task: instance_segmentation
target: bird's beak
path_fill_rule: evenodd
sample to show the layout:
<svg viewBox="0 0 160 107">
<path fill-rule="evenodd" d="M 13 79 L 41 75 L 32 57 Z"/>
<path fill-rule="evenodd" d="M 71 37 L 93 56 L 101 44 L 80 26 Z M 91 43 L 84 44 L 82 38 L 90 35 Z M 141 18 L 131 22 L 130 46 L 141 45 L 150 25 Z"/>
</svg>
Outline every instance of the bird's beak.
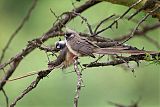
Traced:
<svg viewBox="0 0 160 107">
<path fill-rule="evenodd" d="M 68 36 L 65 34 L 64 36 L 67 41 L 68 37 Z"/>
<path fill-rule="evenodd" d="M 64 37 L 67 38 L 67 35 L 65 33 Z"/>
</svg>

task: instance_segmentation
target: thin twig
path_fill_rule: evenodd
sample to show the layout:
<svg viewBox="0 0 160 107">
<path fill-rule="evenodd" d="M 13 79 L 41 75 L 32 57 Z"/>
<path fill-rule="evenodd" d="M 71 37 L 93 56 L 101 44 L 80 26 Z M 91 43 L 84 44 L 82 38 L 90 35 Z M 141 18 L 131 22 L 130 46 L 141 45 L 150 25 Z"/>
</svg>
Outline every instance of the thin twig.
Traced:
<svg viewBox="0 0 160 107">
<path fill-rule="evenodd" d="M 146 60 L 145 57 L 145 55 L 133 55 L 135 56 L 123 57 L 123 61 L 122 59 L 119 59 L 111 61 L 99 63 L 97 61 L 97 63 L 83 64 L 84 67 L 94 67 L 107 66 L 114 66 L 128 62 L 135 61 L 136 62 L 142 60 Z M 154 57 L 156 60 L 155 56 L 157 56 L 157 55 L 157 54 L 153 54 L 151 55 L 153 59 Z M 160 56 L 160 55 L 159 53 L 158 56 Z"/>
<path fill-rule="evenodd" d="M 135 33 L 140 25 L 142 23 L 150 16 L 149 12 L 137 25 L 134 29 L 131 34 L 126 40 L 121 43 L 122 44 L 123 44 L 132 38 L 135 34 Z"/>
<path fill-rule="evenodd" d="M 40 49 L 41 50 L 45 51 L 46 52 L 58 52 L 60 50 L 52 46 L 40 46 L 43 44 L 40 44 L 34 41 L 29 41 L 28 43 L 31 45 L 33 45 Z"/>
<path fill-rule="evenodd" d="M 74 68 L 77 75 L 77 83 L 76 94 L 74 98 L 74 107 L 78 107 L 78 103 L 81 89 L 82 85 L 81 87 L 82 83 L 82 76 L 81 72 L 78 67 L 78 59 L 75 58 L 74 61 Z"/>
<path fill-rule="evenodd" d="M 36 88 L 36 87 L 42 78 L 46 77 L 54 68 L 50 68 L 48 69 L 39 71 L 39 73 L 36 79 L 37 80 L 35 80 L 22 92 L 13 102 L 10 106 L 10 107 L 14 107 L 18 101 L 22 99 L 24 96 L 35 88 Z"/>
<path fill-rule="evenodd" d="M 35 71 L 37 72 L 33 72 L 32 70 L 32 72 L 25 74 L 25 75 L 14 78 L 10 79 L 5 82 L 8 82 L 18 80 L 24 78 L 31 76 L 32 76 L 39 73 L 40 72 Z"/>
<path fill-rule="evenodd" d="M 96 27 L 94 31 L 94 33 L 96 33 L 99 27 L 105 22 L 115 16 L 115 14 L 112 15 L 102 20 Z"/>
<path fill-rule="evenodd" d="M 46 47 L 42 47 L 41 44 L 50 38 L 55 37 L 61 35 L 61 32 L 52 32 L 52 33 L 45 36 L 46 37 L 42 37 L 35 39 L 34 38 L 31 42 L 30 40 L 29 43 L 25 49 L 22 49 L 22 51 L 18 53 L 18 54 L 11 58 L 10 59 L 9 61 L 3 64 L 0 64 L 0 70 L 4 68 L 8 65 L 12 63 L 16 63 L 20 61 L 31 52 L 36 48 L 38 47 L 39 49 L 47 51 L 51 50 L 53 49 L 50 49 Z M 55 49 L 52 50 L 54 51 L 58 51 Z"/>
<path fill-rule="evenodd" d="M 138 104 L 140 102 L 134 102 L 133 104 L 127 105 L 120 104 L 109 101 L 108 103 L 116 107 L 139 107 Z"/>
<path fill-rule="evenodd" d="M 132 19 L 134 16 L 143 10 L 150 9 L 154 8 L 157 0 L 146 0 L 145 4 L 134 13 L 130 16 L 129 16 L 128 20 Z"/>
<path fill-rule="evenodd" d="M 7 50 L 12 41 L 18 33 L 29 19 L 31 15 L 32 12 L 36 6 L 38 0 L 33 0 L 33 2 L 26 15 L 23 19 L 19 26 L 17 28 L 10 37 L 2 51 L 2 53 L 0 59 L 0 63 L 1 63 L 4 57 L 5 53 Z"/>
<path fill-rule="evenodd" d="M 132 38 L 135 34 L 135 33 L 140 25 L 142 24 L 140 23 L 143 23 L 150 15 L 152 13 L 159 9 L 159 7 L 157 7 L 150 12 L 138 22 L 137 26 L 136 26 L 131 34 L 126 40 L 121 43 L 122 44 L 123 44 Z"/>
<path fill-rule="evenodd" d="M 2 91 L 5 97 L 6 101 L 6 107 L 9 107 L 9 99 L 4 89 L 2 87 Z"/>
<path fill-rule="evenodd" d="M 88 18 L 86 18 L 80 14 L 78 13 L 74 13 L 74 14 L 79 16 L 87 25 L 88 28 L 91 35 L 93 34 L 92 28 L 87 19 Z"/>
<path fill-rule="evenodd" d="M 139 36 L 143 36 L 148 32 L 152 30 L 157 29 L 160 27 L 160 23 L 156 23 L 156 24 L 149 26 L 145 25 L 147 26 L 143 26 L 142 30 L 139 30 L 135 31 L 135 36 L 133 37 Z M 116 41 L 124 41 L 125 39 L 129 38 L 129 37 L 133 31 L 132 30 L 129 34 L 123 35 L 114 39 Z"/>
<path fill-rule="evenodd" d="M 83 16 L 82 15 L 78 13 L 73 13 L 79 16 L 83 21 L 82 22 L 84 21 L 87 25 L 88 28 L 91 35 L 93 34 L 92 28 L 88 21 L 88 19 Z M 77 8 L 76 7 L 73 2 L 72 0 L 72 4 L 73 8 Z"/>
<path fill-rule="evenodd" d="M 27 47 L 25 48 L 19 53 L 14 57 L 9 60 L 9 61 L 5 63 L 0 65 L 0 70 L 4 68 L 6 66 L 12 64 L 10 65 L 14 65 L 12 67 L 8 69 L 5 75 L 2 80 L 1 82 L 0 80 L 0 90 L 2 89 L 6 82 L 4 81 L 8 80 L 9 77 L 13 74 L 15 70 L 18 66 L 19 64 L 22 60 L 22 59 L 32 52 L 35 48 L 36 50 L 36 46 L 31 45 L 27 45 Z M 62 29 L 63 26 L 74 18 L 76 17 L 76 15 L 70 14 L 65 14 L 65 16 L 51 28 L 44 34 L 40 37 L 36 39 L 33 40 L 36 40 L 41 44 L 48 40 L 50 38 L 55 37 L 59 35 L 59 30 Z M 101 2 L 101 1 L 90 0 L 90 1 L 85 2 L 84 4 L 73 10 L 72 9 L 72 13 L 74 11 L 77 13 L 81 13 L 87 9 Z"/>
<path fill-rule="evenodd" d="M 116 28 L 118 28 L 118 20 L 122 19 L 131 9 L 142 1 L 143 0 L 140 0 L 136 2 L 129 7 L 129 9 L 128 9 L 120 16 L 113 21 L 110 25 L 103 29 L 99 31 L 98 31 L 92 35 L 94 36 L 99 34 L 110 28 L 112 28 L 113 25 L 116 24 Z"/>
</svg>

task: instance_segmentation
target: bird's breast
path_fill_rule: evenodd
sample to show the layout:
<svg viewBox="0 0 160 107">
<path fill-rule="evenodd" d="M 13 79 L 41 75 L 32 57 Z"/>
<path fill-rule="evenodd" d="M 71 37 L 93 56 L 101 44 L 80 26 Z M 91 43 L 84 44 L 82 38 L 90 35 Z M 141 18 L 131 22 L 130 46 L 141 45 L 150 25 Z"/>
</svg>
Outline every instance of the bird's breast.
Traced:
<svg viewBox="0 0 160 107">
<path fill-rule="evenodd" d="M 66 44 L 67 47 L 70 52 L 77 56 L 80 56 L 80 52 L 79 54 L 78 51 L 74 50 L 71 45 L 66 41 L 68 40 L 65 40 Z"/>
</svg>

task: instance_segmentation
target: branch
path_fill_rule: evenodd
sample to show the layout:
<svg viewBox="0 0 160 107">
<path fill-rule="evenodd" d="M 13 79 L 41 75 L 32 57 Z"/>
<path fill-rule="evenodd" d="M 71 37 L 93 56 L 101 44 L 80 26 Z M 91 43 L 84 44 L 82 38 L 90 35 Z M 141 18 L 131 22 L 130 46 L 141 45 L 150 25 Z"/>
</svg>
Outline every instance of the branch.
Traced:
<svg viewBox="0 0 160 107">
<path fill-rule="evenodd" d="M 133 37 L 134 37 L 136 31 L 137 31 L 139 26 L 150 16 L 150 14 L 156 11 L 158 11 L 156 10 L 160 8 L 158 7 L 157 7 L 151 11 L 140 20 L 134 29 L 131 33 L 129 37 L 125 40 L 122 42 L 122 44 L 126 42 L 132 38 Z"/>
<path fill-rule="evenodd" d="M 9 99 L 4 89 L 2 89 L 2 91 L 5 97 L 6 101 L 6 107 L 9 107 Z"/>
<path fill-rule="evenodd" d="M 149 26 L 145 26 L 141 29 L 143 30 L 136 30 L 135 32 L 135 36 L 133 37 L 139 36 L 143 36 L 148 32 L 153 30 L 156 29 L 160 28 L 160 23 L 156 23 L 156 24 Z M 132 30 L 129 34 L 123 35 L 120 37 L 115 38 L 114 40 L 117 41 L 122 41 L 127 39 L 127 37 L 128 39 L 131 34 L 131 32 L 133 32 Z"/>
<path fill-rule="evenodd" d="M 100 2 L 99 1 L 91 0 L 89 0 L 84 4 L 77 8 L 76 8 L 70 12 L 63 13 L 63 14 L 59 16 L 65 16 L 60 19 L 59 19 L 57 23 L 55 23 L 53 27 L 47 31 L 44 35 L 29 42 L 27 46 L 19 53 L 14 57 L 12 58 L 6 63 L 0 65 L 0 70 L 4 68 L 9 65 L 10 65 L 10 67 L 7 71 L 7 72 L 3 78 L 0 82 L 0 90 L 3 90 L 3 86 L 4 86 L 6 82 L 9 78 L 14 72 L 18 66 L 19 64 L 23 59 L 25 57 L 29 54 L 35 49 L 38 48 L 47 52 L 53 51 L 57 51 L 54 49 L 50 49 L 47 47 L 43 47 L 41 46 L 44 42 L 53 37 L 55 37 L 63 34 L 61 31 L 61 30 L 65 25 L 79 14 L 81 13 L 90 7 Z M 36 87 L 42 78 L 46 77 L 55 67 L 57 67 L 62 64 L 65 59 L 66 51 L 64 50 L 62 50 L 56 60 L 48 64 L 48 69 L 44 70 L 38 71 L 38 75 L 36 79 L 18 96 L 10 106 L 10 107 L 14 107 L 18 101 L 22 99 L 22 98 Z M 122 59 L 120 59 L 104 63 L 98 63 L 84 64 L 84 66 L 89 67 L 96 67 L 101 66 L 116 65 L 124 63 L 131 61 L 136 61 L 136 62 L 140 60 L 145 60 L 145 56 L 143 55 L 137 55 L 135 56 L 125 57 Z M 77 75 L 78 81 L 77 83 L 76 94 L 74 98 L 74 107 L 78 107 L 78 102 L 81 89 L 82 80 L 82 76 L 81 72 L 78 67 L 78 60 L 75 60 L 74 63 L 74 68 Z M 117 42 L 107 39 L 103 40 L 102 38 L 97 36 L 98 37 L 92 37 L 92 39 L 99 41 L 105 41 L 104 43 L 108 46 L 108 44 L 106 41 L 110 41 L 116 43 L 118 43 Z M 117 24 L 118 19 L 119 19 L 125 15 L 127 13 L 124 13 L 121 17 L 117 19 L 114 23 Z M 98 44 L 104 46 L 104 44 L 100 44 L 100 43 Z M 153 54 L 153 57 L 157 56 Z M 78 14 L 73 14 L 76 13 Z"/>
<path fill-rule="evenodd" d="M 112 102 L 107 102 L 110 104 L 115 106 L 116 107 L 140 107 L 138 106 L 139 102 L 138 100 L 137 102 L 135 102 L 129 105 L 124 105 Z"/>
<path fill-rule="evenodd" d="M 42 79 L 48 75 L 54 68 L 50 68 L 48 69 L 39 71 L 38 75 L 36 79 L 37 80 L 35 80 L 22 92 L 14 101 L 10 106 L 10 107 L 14 107 L 18 101 L 22 99 L 25 95 L 31 91 L 37 86 L 41 79 Z"/>
<path fill-rule="evenodd" d="M 81 89 L 82 85 L 81 87 L 82 81 L 82 76 L 81 72 L 78 67 L 78 62 L 79 64 L 78 59 L 75 59 L 74 62 L 74 68 L 77 75 L 77 83 L 76 94 L 74 98 L 74 107 L 78 107 L 78 102 Z"/>
<path fill-rule="evenodd" d="M 0 69 L 2 69 L 8 65 L 10 65 L 10 66 L 5 74 L 5 76 L 1 79 L 0 84 L 0 91 L 2 89 L 6 82 L 9 78 L 14 72 L 18 66 L 21 61 L 22 61 L 25 56 L 26 56 L 36 48 L 37 47 L 32 44 L 29 44 L 28 46 L 15 56 L 11 58 L 8 62 L 1 65 L 0 64 Z M 48 38 L 44 37 L 43 40 L 47 39 Z M 34 42 L 37 42 L 35 39 Z M 56 35 L 56 33 L 53 34 Z"/>
<path fill-rule="evenodd" d="M 128 7 L 135 3 L 136 2 L 140 0 L 99 0 L 99 1 L 103 1 L 110 2 L 114 4 L 123 5 Z M 146 0 L 141 0 L 142 1 L 133 8 L 137 9 L 143 6 L 144 5 Z"/>
<path fill-rule="evenodd" d="M 124 17 L 133 7 L 139 4 L 142 0 L 138 0 L 138 1 L 132 4 L 123 14 L 118 17 L 108 26 L 104 28 L 99 31 L 95 32 L 92 36 L 98 35 L 99 34 L 110 28 L 112 28 L 114 24 L 115 25 L 117 29 L 118 27 L 118 21 Z"/>
<path fill-rule="evenodd" d="M 96 62 L 97 63 L 83 64 L 83 66 L 88 67 L 95 67 L 106 66 L 110 66 L 110 65 L 114 66 L 125 63 L 127 62 L 127 63 L 132 61 L 139 62 L 141 60 L 146 60 L 146 56 L 145 58 L 146 55 L 131 55 L 133 56 L 125 57 L 124 57 L 120 59 L 115 60 L 102 63 Z M 158 56 L 159 58 L 160 54 L 156 55 L 158 54 L 152 54 L 152 56 L 151 54 L 152 58 L 159 61 L 160 59 L 157 59 L 156 56 Z M 152 61 L 151 59 L 150 61 Z"/>
<path fill-rule="evenodd" d="M 38 0 L 33 0 L 33 2 L 26 15 L 23 19 L 19 26 L 18 27 L 10 37 L 7 43 L 2 51 L 2 53 L 0 59 L 0 63 L 1 63 L 4 57 L 5 53 L 7 50 L 9 46 L 14 38 L 22 28 L 29 19 L 30 17 L 32 12 L 36 6 Z"/>
<path fill-rule="evenodd" d="M 56 60 L 49 63 L 49 65 L 48 69 L 35 72 L 37 73 L 35 74 L 38 74 L 37 78 L 19 95 L 10 106 L 10 107 L 14 107 L 18 101 L 24 97 L 24 96 L 35 88 L 36 88 L 36 87 L 40 81 L 42 79 L 48 75 L 52 70 L 62 64 L 65 59 L 64 60 L 67 50 L 66 49 L 68 48 L 64 48 L 60 53 Z"/>
<path fill-rule="evenodd" d="M 81 13 L 90 7 L 94 6 L 96 4 L 100 3 L 100 1 L 99 1 L 92 0 L 88 1 L 84 4 L 79 7 L 74 9 L 74 10 L 71 11 L 73 12 L 68 12 L 65 14 L 64 13 L 60 16 L 65 15 L 65 16 L 61 19 L 49 30 L 43 35 L 42 36 L 38 38 L 33 40 L 34 41 L 39 43 L 40 44 L 44 43 L 46 41 L 50 38 L 55 37 L 59 35 L 59 32 L 57 31 L 60 31 L 64 25 L 70 21 L 77 16 L 74 14 L 69 14 L 72 13 Z M 3 64 L 0 65 L 0 70 L 4 68 L 6 66 L 10 64 L 13 65 L 12 68 L 9 69 L 2 80 L 1 82 L 0 80 L 0 90 L 2 89 L 5 84 L 5 81 L 8 80 L 8 79 L 13 73 L 18 66 L 18 65 L 22 60 L 25 57 L 33 51 L 33 50 L 37 47 L 29 44 L 26 48 L 25 48 L 18 54 L 14 57 L 10 59 L 7 63 Z"/>
<path fill-rule="evenodd" d="M 140 12 L 142 9 L 144 13 L 145 12 L 148 13 L 150 11 L 155 7 L 157 6 L 160 7 L 159 5 L 160 3 L 158 0 L 97 0 L 100 1 L 104 1 L 109 2 L 115 4 L 121 5 L 129 7 L 136 2 L 140 1 L 142 1 L 133 7 L 133 8 L 137 10 L 138 12 L 140 8 Z M 160 11 L 158 11 L 153 14 L 151 15 L 153 16 L 160 20 Z"/>
</svg>

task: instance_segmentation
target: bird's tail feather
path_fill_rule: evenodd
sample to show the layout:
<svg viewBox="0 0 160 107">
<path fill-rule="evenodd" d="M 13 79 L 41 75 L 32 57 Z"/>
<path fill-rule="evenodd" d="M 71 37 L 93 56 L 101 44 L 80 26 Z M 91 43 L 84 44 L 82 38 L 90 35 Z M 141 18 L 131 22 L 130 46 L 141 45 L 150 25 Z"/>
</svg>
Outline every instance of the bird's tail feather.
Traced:
<svg viewBox="0 0 160 107">
<path fill-rule="evenodd" d="M 118 48 L 114 47 L 116 48 L 112 47 L 114 48 L 101 48 L 95 49 L 95 52 L 93 53 L 98 54 L 108 54 L 112 55 L 117 54 L 129 54 L 134 55 L 147 54 L 147 53 L 150 54 L 159 54 L 160 52 L 155 51 L 151 51 L 139 50 L 126 50 L 128 49 L 121 47 L 123 48 Z"/>
</svg>

